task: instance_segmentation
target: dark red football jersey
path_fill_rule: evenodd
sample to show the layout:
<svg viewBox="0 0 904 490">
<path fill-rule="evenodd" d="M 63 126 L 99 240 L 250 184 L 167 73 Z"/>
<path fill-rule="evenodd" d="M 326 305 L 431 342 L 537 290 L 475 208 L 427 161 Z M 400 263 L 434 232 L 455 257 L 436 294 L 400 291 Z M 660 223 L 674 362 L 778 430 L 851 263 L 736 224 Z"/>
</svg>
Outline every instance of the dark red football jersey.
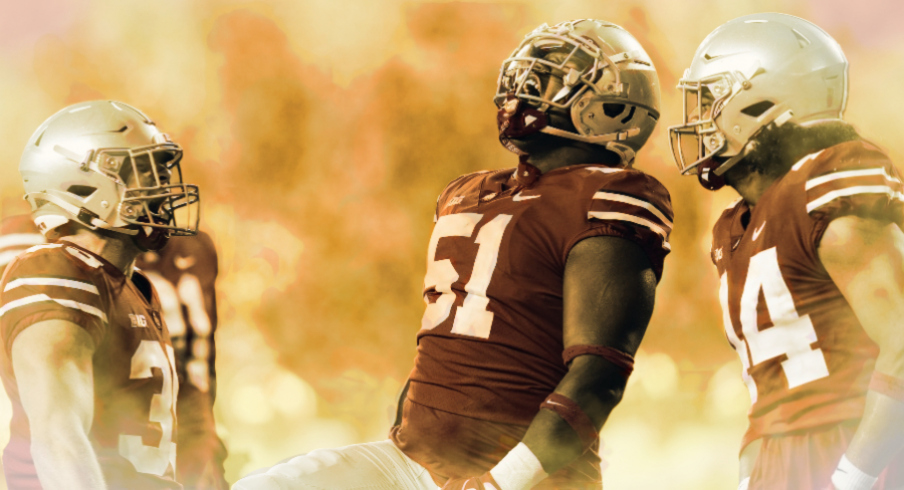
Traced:
<svg viewBox="0 0 904 490">
<path fill-rule="evenodd" d="M 520 185 L 512 169 L 481 172 L 463 176 L 448 185 L 437 201 L 435 229 L 429 242 L 424 294 L 426 305 L 408 397 L 409 401 L 460 417 L 464 424 L 469 419 L 527 426 L 538 412 L 540 403 L 552 392 L 568 370 L 563 363 L 563 279 L 567 254 L 578 241 L 595 236 L 613 236 L 633 241 L 645 251 L 658 277 L 669 249 L 668 239 L 673 219 L 668 191 L 655 179 L 639 171 L 594 165 L 577 165 L 552 170 L 527 187 Z M 406 421 L 401 427 L 424 427 L 423 421 Z M 434 456 L 410 454 L 417 461 L 429 460 Z M 456 444 L 448 439 L 437 444 Z M 408 434 L 412 440 L 421 434 Z"/>
<path fill-rule="evenodd" d="M 21 404 L 18 386 L 12 371 L 11 350 L 17 335 L 37 322 L 53 319 L 67 320 L 82 326 L 94 341 L 93 371 L 94 377 L 94 417 L 89 435 L 108 485 L 112 488 L 148 489 L 179 489 L 183 487 L 174 481 L 176 460 L 175 427 L 175 400 L 178 387 L 173 349 L 161 313 L 161 307 L 148 279 L 138 271 L 129 279 L 113 265 L 92 253 L 66 242 L 34 246 L 20 255 L 8 266 L 0 286 L 0 337 L 3 343 L 2 379 L 13 408 L 10 442 L 2 456 L 8 485 L 13 488 L 40 488 L 30 452 L 29 422 Z"/>
<path fill-rule="evenodd" d="M 766 435 L 782 434 L 860 418 L 878 349 L 863 330 L 854 313 L 818 259 L 818 245 L 827 226 L 834 218 L 853 215 L 901 224 L 902 220 L 902 184 L 899 174 L 886 155 L 870 144 L 860 140 L 839 144 L 804 158 L 765 191 L 753 209 L 740 200 L 725 210 L 713 229 L 712 257 L 721 277 L 720 295 L 728 340 L 740 355 L 752 401 L 749 428 L 742 445 Z"/>
</svg>

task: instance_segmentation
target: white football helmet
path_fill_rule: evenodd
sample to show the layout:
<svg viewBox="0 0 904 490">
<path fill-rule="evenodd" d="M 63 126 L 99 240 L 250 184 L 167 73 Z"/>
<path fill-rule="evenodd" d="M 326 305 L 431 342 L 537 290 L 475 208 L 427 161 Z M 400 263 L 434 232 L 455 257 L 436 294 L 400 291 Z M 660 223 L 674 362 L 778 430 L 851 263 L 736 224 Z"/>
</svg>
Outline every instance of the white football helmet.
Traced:
<svg viewBox="0 0 904 490">
<path fill-rule="evenodd" d="M 505 115 L 504 121 L 500 118 L 500 135 L 514 137 L 537 131 L 573 140 L 601 145 L 621 156 L 629 164 L 651 134 L 659 117 L 660 97 L 658 77 L 651 60 L 641 45 L 628 31 L 614 24 L 600 20 L 582 19 L 557 24 L 551 27 L 544 24 L 532 31 L 502 64 L 494 101 Z M 560 128 L 549 125 L 545 116 L 552 107 L 569 115 L 574 128 Z M 519 105 L 529 106 L 520 116 L 514 117 Z"/>
<path fill-rule="evenodd" d="M 838 43 L 824 31 L 808 21 L 789 15 L 777 13 L 764 13 L 740 17 L 723 24 L 703 40 L 678 85 L 684 96 L 684 123 L 669 128 L 672 153 L 680 171 L 685 175 L 695 170 L 705 187 L 713 174 L 720 176 L 752 150 L 751 140 L 765 127 L 790 122 L 802 124 L 825 119 L 840 119 L 845 108 L 848 91 L 848 63 Z M 720 157 L 720 164 L 713 161 L 714 156 Z"/>
<path fill-rule="evenodd" d="M 159 131 L 154 122 L 136 108 L 118 101 L 92 101 L 72 105 L 56 113 L 39 126 L 28 142 L 21 158 L 19 169 L 34 221 L 45 235 L 71 220 L 92 229 L 99 228 L 147 239 L 154 235 L 194 235 L 197 231 L 199 215 L 199 196 L 197 186 L 183 183 L 180 164 L 182 149 L 165 134 Z"/>
</svg>

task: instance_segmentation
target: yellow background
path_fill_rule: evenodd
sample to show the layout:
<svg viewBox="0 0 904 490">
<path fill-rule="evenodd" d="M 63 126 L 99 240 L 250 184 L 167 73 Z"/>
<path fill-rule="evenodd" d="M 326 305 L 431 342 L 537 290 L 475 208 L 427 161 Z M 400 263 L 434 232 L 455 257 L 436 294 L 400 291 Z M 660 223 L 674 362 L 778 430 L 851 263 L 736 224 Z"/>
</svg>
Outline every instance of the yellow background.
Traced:
<svg viewBox="0 0 904 490">
<path fill-rule="evenodd" d="M 699 42 L 719 24 L 744 14 L 770 10 L 794 14 L 816 22 L 840 42 L 849 59 L 851 88 L 846 118 L 900 163 L 904 150 L 900 130 L 904 68 L 904 7 L 896 0 L 706 1 L 702 0 L 438 2 L 387 0 L 267 0 L 249 3 L 219 0 L 4 0 L 0 8 L 0 215 L 24 212 L 16 167 L 23 145 L 39 123 L 66 104 L 97 98 L 121 99 L 142 109 L 185 148 L 185 180 L 202 185 L 203 227 L 214 236 L 220 253 L 217 415 L 222 435 L 232 453 L 226 465 L 228 479 L 310 449 L 385 438 L 395 397 L 411 366 L 423 303 L 420 294 L 435 197 L 448 181 L 464 172 L 513 166 L 517 160 L 497 143 L 492 97 L 499 65 L 526 33 L 541 23 L 589 17 L 612 21 L 630 30 L 651 54 L 662 82 L 663 118 L 637 163 L 671 189 L 676 215 L 673 248 L 658 295 L 656 310 L 626 396 L 604 429 L 605 482 L 609 489 L 724 489 L 736 486 L 736 455 L 749 401 L 735 353 L 724 339 L 717 297 L 717 278 L 708 258 L 710 225 L 735 195 L 731 189 L 712 194 L 677 174 L 668 152 L 666 127 L 682 118 L 676 84 Z M 9 435 L 2 421 L 0 439 Z"/>
</svg>

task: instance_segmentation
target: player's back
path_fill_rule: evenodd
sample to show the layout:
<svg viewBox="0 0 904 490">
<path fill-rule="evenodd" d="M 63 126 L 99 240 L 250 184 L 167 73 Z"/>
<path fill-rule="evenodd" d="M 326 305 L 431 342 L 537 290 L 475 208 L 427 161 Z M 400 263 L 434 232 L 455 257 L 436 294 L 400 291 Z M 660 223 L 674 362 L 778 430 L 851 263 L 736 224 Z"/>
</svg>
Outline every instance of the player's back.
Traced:
<svg viewBox="0 0 904 490">
<path fill-rule="evenodd" d="M 456 457 L 468 458 L 462 452 L 455 456 L 425 454 L 425 443 L 415 448 L 414 434 L 421 431 L 426 438 L 443 439 L 436 426 L 446 424 L 446 432 L 485 434 L 516 444 L 540 406 L 568 371 L 563 362 L 563 279 L 568 253 L 577 242 L 595 236 L 613 236 L 633 241 L 645 251 L 658 278 L 661 274 L 663 260 L 669 249 L 667 238 L 673 222 L 668 192 L 654 178 L 635 170 L 592 165 L 575 165 L 550 171 L 526 187 L 515 178 L 511 169 L 471 174 L 449 183 L 437 202 L 436 226 L 429 244 L 424 296 L 427 305 L 418 337 L 418 352 L 410 379 L 408 420 L 403 421 L 402 433 L 410 432 L 399 444 L 417 462 L 436 457 L 435 464 L 425 464 L 433 471 Z M 567 481 L 599 481 L 598 458 L 590 452 L 564 472 L 570 474 L 563 480 L 552 479 L 546 484 L 555 485 Z M 495 462 L 490 454 L 510 445 L 497 441 L 479 452 L 484 461 L 458 465 L 450 464 L 436 473 L 446 477 Z M 433 416 L 443 417 L 430 428 L 417 423 Z M 442 447 L 457 444 L 448 437 Z"/>
<path fill-rule="evenodd" d="M 94 416 L 89 434 L 107 483 L 111 488 L 164 489 L 182 488 L 174 481 L 175 453 L 175 397 L 178 387 L 169 336 L 160 314 L 159 302 L 146 277 L 137 272 L 129 279 L 113 265 L 90 252 L 68 243 L 37 245 L 19 255 L 9 266 L 0 285 L 0 336 L 3 342 L 2 375 L 4 385 L 13 407 L 10 442 L 4 452 L 4 470 L 9 485 L 14 488 L 40 488 L 31 455 L 29 426 L 12 369 L 12 345 L 19 334 L 34 323 L 55 319 L 69 321 L 83 327 L 91 337 L 95 348 L 93 359 Z"/>
<path fill-rule="evenodd" d="M 902 185 L 896 169 L 879 149 L 858 139 L 833 146 L 800 160 L 788 173 L 766 190 L 752 209 L 740 200 L 726 210 L 715 225 L 712 256 L 722 280 L 721 296 L 727 336 L 741 358 L 753 404 L 750 413 L 750 425 L 744 444 L 766 435 L 787 433 L 858 419 L 862 415 L 866 392 L 878 349 L 867 336 L 847 302 L 819 261 L 818 246 L 825 229 L 833 219 L 851 215 L 897 223 L 902 223 Z"/>
</svg>

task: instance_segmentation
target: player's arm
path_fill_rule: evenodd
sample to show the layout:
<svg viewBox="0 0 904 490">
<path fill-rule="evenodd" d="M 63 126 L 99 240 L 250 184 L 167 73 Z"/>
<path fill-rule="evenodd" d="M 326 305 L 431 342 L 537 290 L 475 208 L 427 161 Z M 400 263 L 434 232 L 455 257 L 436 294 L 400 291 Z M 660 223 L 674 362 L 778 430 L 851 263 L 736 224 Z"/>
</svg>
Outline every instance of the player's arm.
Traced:
<svg viewBox="0 0 904 490">
<path fill-rule="evenodd" d="M 97 458 L 88 436 L 92 424 L 94 407 L 94 391 L 92 357 L 95 349 L 94 342 L 86 330 L 72 322 L 64 320 L 46 320 L 32 325 L 22 331 L 13 341 L 11 355 L 16 382 L 20 389 L 21 402 L 29 421 L 31 436 L 31 453 L 43 488 L 96 489 L 106 488 Z"/>
<path fill-rule="evenodd" d="M 653 310 L 657 279 L 647 256 L 639 246 L 625 239 L 606 236 L 584 239 L 573 247 L 568 256 L 564 278 L 564 345 L 567 352 L 587 351 L 571 359 L 568 371 L 533 420 L 521 443 L 487 474 L 479 478 L 481 483 L 492 482 L 502 490 L 529 489 L 550 474 L 567 465 L 583 454 L 596 439 L 601 428 L 623 395 L 632 358 L 638 349 Z M 446 482 L 445 488 L 459 488 L 460 479 Z M 595 351 L 583 346 L 603 347 Z M 480 488 L 475 480 L 469 488 Z"/>
<path fill-rule="evenodd" d="M 862 420 L 832 480 L 836 487 L 843 490 L 864 488 L 868 489 L 897 452 L 904 448 L 904 337 L 901 333 L 904 329 L 904 233 L 893 223 L 851 216 L 831 220 L 819 246 L 819 256 L 825 268 L 852 308 L 869 337 L 879 346 L 879 352 Z"/>
</svg>

